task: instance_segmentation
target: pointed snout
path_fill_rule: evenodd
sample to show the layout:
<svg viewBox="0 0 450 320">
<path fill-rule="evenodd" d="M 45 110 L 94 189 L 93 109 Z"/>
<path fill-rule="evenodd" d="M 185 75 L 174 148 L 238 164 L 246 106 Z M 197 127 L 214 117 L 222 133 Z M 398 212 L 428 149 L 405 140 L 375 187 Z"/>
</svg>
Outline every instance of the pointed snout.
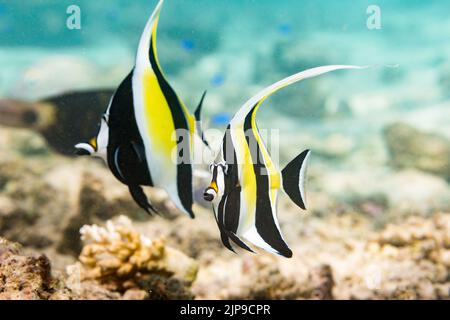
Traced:
<svg viewBox="0 0 450 320">
<path fill-rule="evenodd" d="M 89 156 L 91 155 L 87 150 L 83 149 L 76 149 L 75 152 L 76 155 L 79 156 Z"/>
<path fill-rule="evenodd" d="M 78 156 L 91 156 L 95 151 L 95 150 L 92 145 L 91 145 L 87 143 L 80 143 L 75 146 L 75 154 Z"/>
</svg>

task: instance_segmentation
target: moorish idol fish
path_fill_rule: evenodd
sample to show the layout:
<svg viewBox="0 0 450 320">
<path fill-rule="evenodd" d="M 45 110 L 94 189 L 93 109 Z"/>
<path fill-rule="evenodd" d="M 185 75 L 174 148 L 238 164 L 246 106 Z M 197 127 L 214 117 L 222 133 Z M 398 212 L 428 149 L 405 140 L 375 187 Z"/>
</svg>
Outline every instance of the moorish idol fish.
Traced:
<svg viewBox="0 0 450 320">
<path fill-rule="evenodd" d="M 327 66 L 308 70 L 294 75 L 272 85 L 249 100 L 235 115 L 228 126 L 222 143 L 222 147 L 210 169 L 212 177 L 210 186 L 205 190 L 204 199 L 213 203 L 214 214 L 219 228 L 223 244 L 230 250 L 235 251 L 230 241 L 243 249 L 254 252 L 246 241 L 269 252 L 290 258 L 292 254 L 281 233 L 277 215 L 277 202 L 278 192 L 281 188 L 295 204 L 306 211 L 305 192 L 304 187 L 307 161 L 310 155 L 309 150 L 303 152 L 292 161 L 280 172 L 271 158 L 258 129 L 256 122 L 256 114 L 262 103 L 271 95 L 283 88 L 296 82 L 340 69 L 361 69 L 354 66 Z"/>
<path fill-rule="evenodd" d="M 114 91 L 107 89 L 94 90 L 64 93 L 53 97 L 49 97 L 35 102 L 31 102 L 9 99 L 4 99 L 0 100 L 0 125 L 19 128 L 29 129 L 39 133 L 43 136 L 53 150 L 64 155 L 70 156 L 74 156 L 73 147 L 78 141 L 87 140 L 96 133 L 96 125 L 100 116 L 105 110 Z"/>
<path fill-rule="evenodd" d="M 140 40 L 134 68 L 116 90 L 102 119 L 97 137 L 88 142 L 76 145 L 79 154 L 97 156 L 105 159 L 116 178 L 129 187 L 129 191 L 137 204 L 150 213 L 156 211 L 143 192 L 142 186 L 157 187 L 166 190 L 170 198 L 181 211 L 194 218 L 193 207 L 193 152 L 196 129 L 196 117 L 190 114 L 184 104 L 167 81 L 161 69 L 157 54 L 156 44 L 157 28 L 163 0 L 161 0 L 148 21 Z M 204 95 L 196 113 L 199 120 Z M 202 133 L 197 132 L 201 138 Z"/>
</svg>

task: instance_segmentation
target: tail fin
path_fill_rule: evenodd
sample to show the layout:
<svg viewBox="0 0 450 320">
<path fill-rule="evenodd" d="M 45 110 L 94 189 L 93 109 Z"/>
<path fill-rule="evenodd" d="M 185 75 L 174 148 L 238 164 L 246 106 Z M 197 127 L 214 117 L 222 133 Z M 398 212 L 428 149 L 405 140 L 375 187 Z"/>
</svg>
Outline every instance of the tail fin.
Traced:
<svg viewBox="0 0 450 320">
<path fill-rule="evenodd" d="M 304 210 L 306 210 L 305 190 L 304 190 L 306 174 L 307 166 L 310 154 L 310 150 L 306 150 L 298 156 L 285 167 L 282 172 L 283 182 L 283 188 L 286 193 L 294 203 Z"/>
</svg>

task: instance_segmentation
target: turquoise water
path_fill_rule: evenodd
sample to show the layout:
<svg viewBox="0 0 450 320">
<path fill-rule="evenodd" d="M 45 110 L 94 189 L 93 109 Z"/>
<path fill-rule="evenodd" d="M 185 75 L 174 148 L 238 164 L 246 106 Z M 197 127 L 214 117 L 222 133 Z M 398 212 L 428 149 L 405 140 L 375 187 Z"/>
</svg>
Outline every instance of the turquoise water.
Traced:
<svg viewBox="0 0 450 320">
<path fill-rule="evenodd" d="M 450 3 L 446 1 L 397 1 L 308 0 L 304 1 L 238 0 L 167 0 L 162 11 L 158 38 L 161 63 L 172 83 L 189 106 L 194 106 L 203 90 L 209 89 L 207 113 L 218 126 L 249 97 L 263 87 L 286 76 L 308 68 L 328 64 L 347 64 L 372 65 L 371 69 L 355 72 L 341 72 L 291 87 L 270 99 L 271 108 L 266 108 L 261 114 L 261 125 L 272 126 L 276 124 L 287 132 L 297 132 L 300 124 L 303 131 L 319 134 L 338 132 L 360 138 L 363 133 L 377 132 L 387 122 L 405 118 L 412 112 L 426 108 L 435 110 L 448 102 L 450 87 Z M 23 1 L 4 1 L 0 2 L 0 96 L 33 99 L 73 89 L 100 87 L 115 87 L 132 67 L 136 47 L 145 22 L 156 4 L 154 0 L 63 1 L 59 0 Z M 68 5 L 77 4 L 81 11 L 81 30 L 69 30 L 66 26 Z M 370 30 L 367 26 L 367 7 L 375 3 L 381 10 L 381 30 Z M 416 120 L 420 116 L 410 115 L 419 125 L 450 135 L 447 129 L 434 122 L 443 118 L 440 113 L 428 122 Z"/>
<path fill-rule="evenodd" d="M 306 148 L 312 150 L 305 187 L 308 211 L 301 210 L 280 193 L 278 208 L 280 228 L 294 252 L 294 260 L 282 261 L 224 252 L 210 205 L 202 199 L 211 179 L 205 165 L 194 172 L 195 221 L 178 214 L 164 193 L 146 187 L 149 198 L 162 214 L 162 218 L 149 216 L 137 207 L 126 186 L 117 181 L 103 162 L 74 156 L 75 143 L 88 141 L 98 130 L 96 123 L 107 106 L 108 94 L 102 99 L 70 98 L 40 101 L 66 92 L 100 88 L 115 89 L 133 67 L 138 40 L 158 0 L 0 0 L 0 259 L 5 251 L 9 268 L 0 268 L 0 298 L 15 288 L 23 288 L 23 296 L 40 298 L 53 296 L 53 287 L 61 288 L 63 299 L 69 289 L 93 294 L 93 298 L 117 296 L 92 285 L 77 287 L 79 265 L 71 266 L 82 247 L 78 230 L 84 225 L 103 225 L 108 219 L 124 214 L 132 219 L 141 233 L 153 241 L 163 236 L 169 245 L 198 260 L 200 271 L 192 290 L 199 299 L 236 298 L 278 299 L 305 298 L 324 298 L 333 293 L 337 299 L 449 298 L 450 269 L 448 241 L 450 197 L 450 0 L 166 0 L 160 17 L 157 43 L 160 63 L 170 83 L 192 112 L 204 91 L 208 91 L 203 110 L 204 127 L 217 128 L 219 141 L 211 143 L 212 134 L 205 132 L 211 146 L 218 146 L 230 118 L 248 99 L 267 86 L 294 73 L 322 65 L 347 64 L 369 66 L 363 70 L 342 70 L 297 83 L 276 93 L 263 103 L 256 120 L 275 166 L 282 169 Z M 108 290 L 130 291 L 131 297 L 153 292 L 153 286 L 180 288 L 178 282 L 163 281 L 159 271 L 155 282 L 138 266 L 141 275 L 120 276 Z M 3 238 L 21 243 L 28 250 L 49 256 L 54 270 L 72 270 L 70 282 L 48 281 L 45 258 L 9 257 L 10 249 L 2 243 Z M 145 256 L 144 251 L 115 259 L 113 249 L 105 247 L 106 255 L 98 248 L 97 266 L 107 266 L 101 283 L 131 266 L 133 259 Z M 75 5 L 80 9 L 80 28 L 70 29 L 66 23 L 74 18 L 66 10 Z M 25 272 L 27 260 L 40 275 L 24 272 L 25 281 L 8 270 L 17 265 Z M 115 166 L 120 172 L 122 154 L 116 147 Z M 168 251 L 154 255 L 171 261 Z M 126 268 L 115 269 L 117 259 L 126 264 Z M 259 201 L 260 189 L 249 187 Z M 139 143 L 131 143 L 140 159 Z M 265 216 L 247 212 L 239 217 Z M 276 187 L 278 179 L 269 178 L 270 186 Z M 405 224 L 409 216 L 423 216 Z M 243 191 L 248 177 L 238 183 Z M 8 98 L 42 103 L 22 103 Z M 35 282 L 46 288 L 34 290 Z M 111 239 L 116 239 L 107 223 Z M 379 234 L 386 224 L 394 224 Z M 159 175 L 161 168 L 150 168 Z M 134 156 L 123 163 L 133 163 Z"/>
</svg>

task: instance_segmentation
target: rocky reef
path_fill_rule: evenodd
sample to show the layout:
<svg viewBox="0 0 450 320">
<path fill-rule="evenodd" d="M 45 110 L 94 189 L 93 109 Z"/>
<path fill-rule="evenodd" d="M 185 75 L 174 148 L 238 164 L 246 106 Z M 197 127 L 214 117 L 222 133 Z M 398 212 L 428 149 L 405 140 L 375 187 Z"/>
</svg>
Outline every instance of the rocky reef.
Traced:
<svg viewBox="0 0 450 320">
<path fill-rule="evenodd" d="M 306 279 L 299 281 L 293 276 L 287 276 L 282 273 L 274 260 L 267 257 L 246 260 L 242 267 L 242 272 L 246 274 L 246 278 L 237 293 L 231 293 L 228 298 L 235 299 L 268 300 L 296 300 L 301 299 L 330 300 L 334 298 L 333 294 L 334 280 L 332 270 L 329 265 L 320 265 L 310 270 Z"/>
<path fill-rule="evenodd" d="M 214 218 L 209 209 L 196 206 L 197 219 L 192 220 L 176 212 L 163 191 L 146 190 L 157 207 L 167 215 L 160 217 L 150 217 L 135 205 L 126 188 L 116 181 L 103 165 L 95 160 L 65 158 L 51 152 L 43 139 L 34 133 L 22 130 L 0 129 L 0 299 L 412 299 L 450 299 L 450 272 L 449 255 L 450 211 L 450 188 L 445 175 L 445 162 L 430 165 L 427 159 L 419 164 L 408 162 L 418 140 L 426 145 L 421 156 L 433 160 L 436 150 L 445 150 L 445 138 L 401 125 L 393 130 L 386 129 L 377 139 L 375 152 L 381 152 L 384 139 L 392 141 L 392 152 L 373 160 L 374 147 L 361 144 L 354 137 L 333 134 L 324 139 L 304 138 L 317 152 L 317 159 L 311 163 L 308 186 L 309 211 L 306 215 L 283 196 L 279 201 L 279 217 L 281 228 L 294 253 L 293 259 L 285 259 L 261 252 L 255 255 L 240 251 L 236 255 L 223 248 Z M 432 148 L 429 141 L 435 141 L 440 148 Z M 421 136 L 403 134 L 404 130 Z M 354 163 L 363 163 L 368 165 L 355 167 Z"/>
<path fill-rule="evenodd" d="M 48 299 L 52 294 L 54 284 L 51 277 L 50 261 L 43 255 L 37 257 L 20 255 L 20 245 L 11 243 L 0 237 L 0 299 L 18 299 L 29 300 Z"/>
<path fill-rule="evenodd" d="M 375 229 L 368 219 L 354 214 L 346 214 L 339 217 L 331 217 L 323 219 L 308 218 L 303 226 L 289 232 L 288 237 L 295 237 L 294 257 L 291 261 L 267 255 L 253 256 L 245 255 L 235 259 L 220 258 L 208 266 L 202 267 L 193 288 L 198 298 L 219 299 L 411 299 L 450 299 L 450 290 L 448 256 L 449 214 L 439 214 L 431 219 L 412 217 L 402 224 L 392 224 L 379 231 Z"/>
<path fill-rule="evenodd" d="M 366 30 L 365 10 L 349 1 L 214 1 L 167 1 L 158 32 L 158 48 L 161 67 L 189 110 L 194 110 L 203 90 L 208 90 L 204 111 L 205 127 L 224 129 L 228 119 L 247 99 L 271 83 L 308 68 L 332 64 L 373 65 L 366 70 L 337 72 L 284 89 L 267 100 L 258 115 L 259 129 L 279 129 L 280 168 L 305 149 L 312 149 L 307 186 L 308 212 L 301 211 L 282 195 L 278 202 L 280 227 L 295 256 L 288 260 L 262 252 L 255 255 L 240 251 L 235 255 L 223 247 L 212 211 L 196 205 L 196 220 L 191 220 L 179 213 L 163 191 L 149 188 L 145 191 L 164 217 L 146 215 L 131 199 L 128 189 L 116 180 L 102 162 L 91 159 L 66 158 L 53 152 L 42 135 L 30 131 L 0 127 L 0 299 L 409 299 L 450 299 L 450 221 L 450 65 L 448 4 L 444 1 L 422 4 L 417 1 L 384 1 L 383 30 Z M 2 69 L 0 76 L 0 97 L 32 101 L 74 90 L 117 87 L 134 63 L 137 40 L 153 7 L 151 1 L 113 1 L 107 8 L 99 1 L 81 0 L 83 30 L 70 30 L 64 27 L 65 9 L 60 2 L 10 1 L 7 6 L 0 3 L 0 29 Z M 203 196 L 200 187 L 195 198 Z M 53 137 L 59 139 L 63 129 Z"/>
<path fill-rule="evenodd" d="M 413 168 L 441 176 L 450 181 L 450 140 L 437 134 L 424 132 L 404 123 L 396 123 L 386 127 L 384 133 L 386 141 L 391 157 L 391 164 L 399 168 Z"/>
<path fill-rule="evenodd" d="M 0 237 L 0 299 L 41 300 L 76 299 L 124 299 L 128 300 L 159 299 L 194 299 L 190 287 L 196 277 L 198 266 L 196 262 L 179 251 L 166 246 L 163 240 L 152 241 L 136 232 L 132 227 L 130 219 L 123 217 L 119 217 L 116 222 L 108 221 L 106 228 L 95 226 L 84 226 L 81 231 L 83 240 L 86 244 L 77 263 L 67 266 L 66 273 L 60 272 L 55 276 L 52 272 L 51 261 L 44 255 L 32 255 L 24 253 L 20 245 L 12 243 Z"/>
<path fill-rule="evenodd" d="M 450 214 L 439 214 L 430 219 L 426 220 L 422 218 L 414 217 L 410 218 L 404 223 L 397 225 L 392 224 L 382 231 L 375 234 L 359 248 L 358 258 L 354 260 L 355 264 L 353 272 L 344 278 L 340 293 L 342 298 L 365 299 L 448 299 L 450 294 L 450 263 L 449 256 Z"/>
<path fill-rule="evenodd" d="M 438 214 L 432 219 L 413 217 L 401 224 L 393 224 L 378 232 L 370 232 L 370 236 L 364 240 L 361 232 L 367 232 L 367 221 L 356 222 L 361 218 L 346 216 L 325 221 L 318 219 L 309 219 L 300 237 L 303 242 L 301 248 L 296 247 L 294 260 L 287 260 L 264 254 L 256 256 L 244 255 L 232 257 L 225 254 L 212 261 L 200 261 L 200 272 L 196 278 L 197 263 L 176 250 L 165 246 L 163 241 L 150 241 L 132 229 L 128 219 L 120 218 L 114 222 L 108 222 L 106 227 L 88 226 L 83 231 L 86 244 L 77 263 L 67 267 L 68 273 L 52 271 L 50 262 L 46 256 L 25 254 L 20 246 L 2 239 L 0 249 L 0 299 L 190 299 L 195 296 L 201 299 L 450 299 L 450 241 L 450 214 Z M 329 227 L 335 223 L 334 229 Z"/>
</svg>

